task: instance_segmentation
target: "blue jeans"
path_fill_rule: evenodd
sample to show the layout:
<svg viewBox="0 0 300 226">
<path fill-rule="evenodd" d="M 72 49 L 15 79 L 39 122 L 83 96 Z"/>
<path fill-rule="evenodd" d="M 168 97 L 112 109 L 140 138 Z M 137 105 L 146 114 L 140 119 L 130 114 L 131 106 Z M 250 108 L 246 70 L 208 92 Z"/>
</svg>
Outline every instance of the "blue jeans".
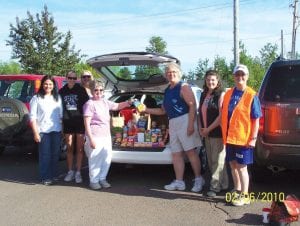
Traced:
<svg viewBox="0 0 300 226">
<path fill-rule="evenodd" d="M 57 176 L 57 168 L 59 157 L 61 141 L 61 132 L 52 132 L 48 133 L 40 133 L 41 141 L 38 146 L 39 154 L 39 169 L 40 177 L 41 181 L 50 179 L 51 180 L 55 177 Z"/>
</svg>

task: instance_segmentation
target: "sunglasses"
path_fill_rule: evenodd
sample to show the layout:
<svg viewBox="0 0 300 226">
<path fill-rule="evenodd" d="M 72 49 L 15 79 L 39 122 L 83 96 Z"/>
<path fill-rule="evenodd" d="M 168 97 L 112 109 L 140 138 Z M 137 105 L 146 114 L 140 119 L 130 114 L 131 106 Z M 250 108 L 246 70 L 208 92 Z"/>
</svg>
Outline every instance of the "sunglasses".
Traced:
<svg viewBox="0 0 300 226">
<path fill-rule="evenodd" d="M 77 77 L 66 77 L 70 80 L 77 80 Z"/>
<path fill-rule="evenodd" d="M 105 90 L 103 89 L 94 89 L 94 92 L 99 91 L 101 92 Z"/>
<path fill-rule="evenodd" d="M 91 78 L 91 76 L 89 75 L 84 75 L 80 77 L 84 78 L 83 79 L 87 78 Z"/>
</svg>

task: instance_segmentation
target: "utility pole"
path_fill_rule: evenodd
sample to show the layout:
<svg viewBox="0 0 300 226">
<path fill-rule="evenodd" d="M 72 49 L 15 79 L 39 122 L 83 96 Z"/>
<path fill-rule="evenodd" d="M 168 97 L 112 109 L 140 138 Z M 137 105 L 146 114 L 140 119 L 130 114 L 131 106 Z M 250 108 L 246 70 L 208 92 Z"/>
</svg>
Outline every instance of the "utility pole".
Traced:
<svg viewBox="0 0 300 226">
<path fill-rule="evenodd" d="M 284 58 L 283 55 L 283 42 L 284 44 L 283 39 L 283 30 L 281 30 L 281 51 L 280 58 L 283 59 Z"/>
<path fill-rule="evenodd" d="M 234 33 L 234 65 L 238 65 L 240 60 L 239 57 L 239 0 L 233 0 L 234 2 L 233 16 L 234 22 L 234 27 L 233 25 Z"/>
<path fill-rule="evenodd" d="M 292 40 L 292 44 L 291 55 L 291 59 L 295 59 L 295 54 L 296 38 L 296 31 L 298 26 L 297 22 L 298 18 L 298 14 L 297 10 L 298 0 L 294 0 L 294 5 L 291 6 L 294 8 L 293 17 L 293 23 Z"/>
</svg>

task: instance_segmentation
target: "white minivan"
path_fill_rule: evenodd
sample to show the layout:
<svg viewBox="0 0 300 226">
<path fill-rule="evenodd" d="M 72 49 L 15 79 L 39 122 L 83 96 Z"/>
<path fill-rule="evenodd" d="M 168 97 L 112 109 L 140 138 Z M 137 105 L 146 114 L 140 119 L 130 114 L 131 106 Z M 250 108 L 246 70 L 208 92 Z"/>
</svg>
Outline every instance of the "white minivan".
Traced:
<svg viewBox="0 0 300 226">
<path fill-rule="evenodd" d="M 105 85 L 105 89 L 112 90 L 112 96 L 108 99 L 117 103 L 133 98 L 143 102 L 148 107 L 161 107 L 164 91 L 168 84 L 168 82 L 164 75 L 164 69 L 166 64 L 171 62 L 180 63 L 178 59 L 171 56 L 145 52 L 123 52 L 104 55 L 93 57 L 86 62 L 97 70 L 104 77 L 100 78 Z M 131 142 L 130 145 L 121 145 L 113 141 L 113 145 L 112 162 L 118 163 L 141 164 L 172 164 L 170 148 L 168 142 L 163 145 L 152 145 L 146 142 L 139 145 L 133 145 Z M 167 116 L 159 116 L 151 115 L 149 120 L 154 121 L 158 129 L 169 126 Z M 199 87 L 191 85 L 197 104 L 199 103 L 201 92 Z M 134 107 L 125 111 L 129 112 L 134 111 Z M 119 114 L 118 112 L 112 112 L 115 116 Z M 116 139 L 115 134 L 112 134 L 114 139 Z"/>
</svg>

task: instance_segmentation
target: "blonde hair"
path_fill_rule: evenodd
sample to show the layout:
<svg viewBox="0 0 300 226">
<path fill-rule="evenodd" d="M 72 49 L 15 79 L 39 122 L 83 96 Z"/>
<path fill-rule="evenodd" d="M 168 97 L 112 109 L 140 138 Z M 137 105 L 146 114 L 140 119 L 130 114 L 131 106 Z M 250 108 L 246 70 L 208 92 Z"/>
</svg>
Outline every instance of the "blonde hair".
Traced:
<svg viewBox="0 0 300 226">
<path fill-rule="evenodd" d="M 92 71 L 87 70 L 83 70 L 82 74 L 81 72 L 81 77 L 85 75 L 87 75 L 91 76 L 91 80 L 94 80 L 93 76 L 91 72 Z"/>
<path fill-rule="evenodd" d="M 170 63 L 168 63 L 165 68 L 165 77 L 167 72 L 167 71 L 172 69 L 178 72 L 177 74 L 180 79 L 181 79 L 182 75 L 182 72 L 179 64 L 172 62 Z"/>
<path fill-rule="evenodd" d="M 93 82 L 94 78 L 91 72 L 92 71 L 86 70 L 84 70 L 81 74 L 81 85 L 84 86 L 85 86 L 83 82 L 82 76 L 87 75 L 91 76 L 90 81 L 89 79 L 88 85 L 92 80 Z"/>
</svg>

